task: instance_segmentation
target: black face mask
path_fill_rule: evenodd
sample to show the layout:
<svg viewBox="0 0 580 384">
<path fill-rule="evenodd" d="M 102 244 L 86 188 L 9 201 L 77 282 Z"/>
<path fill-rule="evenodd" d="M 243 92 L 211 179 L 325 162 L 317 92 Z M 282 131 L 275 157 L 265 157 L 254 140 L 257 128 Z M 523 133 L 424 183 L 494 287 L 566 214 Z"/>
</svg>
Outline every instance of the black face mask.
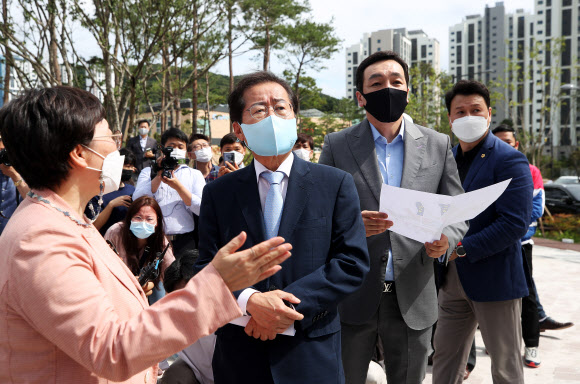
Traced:
<svg viewBox="0 0 580 384">
<path fill-rule="evenodd" d="M 124 169 L 122 170 L 121 181 L 126 182 L 130 180 L 132 178 L 133 172 L 132 170 L 126 170 Z"/>
<path fill-rule="evenodd" d="M 398 120 L 405 110 L 407 103 L 407 92 L 393 88 L 386 88 L 372 92 L 366 94 L 362 94 L 366 100 L 366 104 L 363 108 L 379 121 L 383 123 L 391 123 Z"/>
</svg>

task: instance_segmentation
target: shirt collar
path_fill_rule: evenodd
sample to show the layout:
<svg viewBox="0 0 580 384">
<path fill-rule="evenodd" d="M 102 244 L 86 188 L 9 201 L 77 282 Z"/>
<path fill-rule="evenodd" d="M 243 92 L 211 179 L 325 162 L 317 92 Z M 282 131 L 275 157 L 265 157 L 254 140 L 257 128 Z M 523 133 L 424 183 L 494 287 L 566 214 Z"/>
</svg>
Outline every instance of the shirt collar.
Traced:
<svg viewBox="0 0 580 384">
<path fill-rule="evenodd" d="M 401 126 L 398 135 L 392 140 L 391 144 L 396 141 L 399 135 L 402 141 L 404 139 L 405 127 L 405 119 L 403 118 L 401 122 Z M 383 137 L 379 131 L 375 128 L 373 124 L 369 121 L 369 125 L 370 124 L 373 137 L 373 141 L 375 141 L 376 142 L 378 138 Z"/>
<path fill-rule="evenodd" d="M 294 157 L 293 153 L 286 158 L 276 171 L 284 173 L 286 177 L 289 177 L 290 173 L 293 163 Z M 256 159 L 254 157 L 254 163 L 257 181 L 259 183 L 261 173 L 266 172 L 272 172 L 269 170 Z"/>
</svg>

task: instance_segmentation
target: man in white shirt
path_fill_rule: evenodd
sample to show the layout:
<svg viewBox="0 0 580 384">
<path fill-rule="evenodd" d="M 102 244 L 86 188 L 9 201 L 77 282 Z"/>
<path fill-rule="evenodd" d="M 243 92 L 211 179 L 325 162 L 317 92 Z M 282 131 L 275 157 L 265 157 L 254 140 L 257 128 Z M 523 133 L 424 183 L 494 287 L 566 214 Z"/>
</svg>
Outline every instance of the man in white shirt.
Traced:
<svg viewBox="0 0 580 384">
<path fill-rule="evenodd" d="M 174 254 L 185 248 L 196 248 L 193 232 L 195 227 L 193 214 L 199 215 L 202 193 L 205 183 L 203 176 L 200 171 L 188 167 L 186 154 L 188 141 L 187 134 L 176 128 L 171 128 L 164 132 L 161 139 L 162 146 L 166 148 L 172 147 L 170 157 L 174 159 L 164 159 L 163 154 L 157 161 L 157 172 L 152 172 L 150 167 L 144 168 L 141 172 L 133 196 L 133 200 L 145 195 L 153 196 L 160 206 L 164 216 L 165 232 L 173 243 Z M 177 163 L 171 171 L 171 178 L 162 175 L 164 170 L 162 164 L 166 163 L 172 160 Z"/>
</svg>

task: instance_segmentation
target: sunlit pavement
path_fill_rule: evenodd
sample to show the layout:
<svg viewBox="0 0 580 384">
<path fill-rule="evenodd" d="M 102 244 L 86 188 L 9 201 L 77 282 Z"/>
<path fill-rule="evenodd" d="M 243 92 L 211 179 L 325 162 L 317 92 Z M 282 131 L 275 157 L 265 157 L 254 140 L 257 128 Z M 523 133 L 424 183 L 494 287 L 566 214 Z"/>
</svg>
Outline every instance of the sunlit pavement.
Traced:
<svg viewBox="0 0 580 384">
<path fill-rule="evenodd" d="M 560 322 L 572 321 L 576 326 L 560 331 L 548 331 L 541 333 L 539 352 L 540 351 L 541 364 L 540 368 L 529 368 L 524 366 L 525 384 L 559 384 L 580 383 L 580 252 L 570 249 L 578 249 L 578 245 L 571 245 L 541 240 L 536 242 L 533 251 L 533 273 L 541 301 L 548 315 Z M 466 383 L 473 384 L 492 384 L 490 369 L 490 358 L 486 355 L 484 346 L 479 330 L 476 334 L 477 358 L 477 364 Z M 424 384 L 431 384 L 431 367 L 428 367 L 427 374 Z M 553 247 L 540 246 L 539 243 Z M 557 246 L 564 249 L 553 248 Z"/>
</svg>

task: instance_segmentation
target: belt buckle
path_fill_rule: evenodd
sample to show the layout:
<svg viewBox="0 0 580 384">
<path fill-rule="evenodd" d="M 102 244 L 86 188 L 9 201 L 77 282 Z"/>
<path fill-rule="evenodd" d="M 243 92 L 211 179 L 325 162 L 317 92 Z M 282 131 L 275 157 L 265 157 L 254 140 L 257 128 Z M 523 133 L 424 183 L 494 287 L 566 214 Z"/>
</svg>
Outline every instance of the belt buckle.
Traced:
<svg viewBox="0 0 580 384">
<path fill-rule="evenodd" d="M 389 293 L 393 292 L 393 283 L 388 283 L 384 282 L 383 293 Z"/>
</svg>

